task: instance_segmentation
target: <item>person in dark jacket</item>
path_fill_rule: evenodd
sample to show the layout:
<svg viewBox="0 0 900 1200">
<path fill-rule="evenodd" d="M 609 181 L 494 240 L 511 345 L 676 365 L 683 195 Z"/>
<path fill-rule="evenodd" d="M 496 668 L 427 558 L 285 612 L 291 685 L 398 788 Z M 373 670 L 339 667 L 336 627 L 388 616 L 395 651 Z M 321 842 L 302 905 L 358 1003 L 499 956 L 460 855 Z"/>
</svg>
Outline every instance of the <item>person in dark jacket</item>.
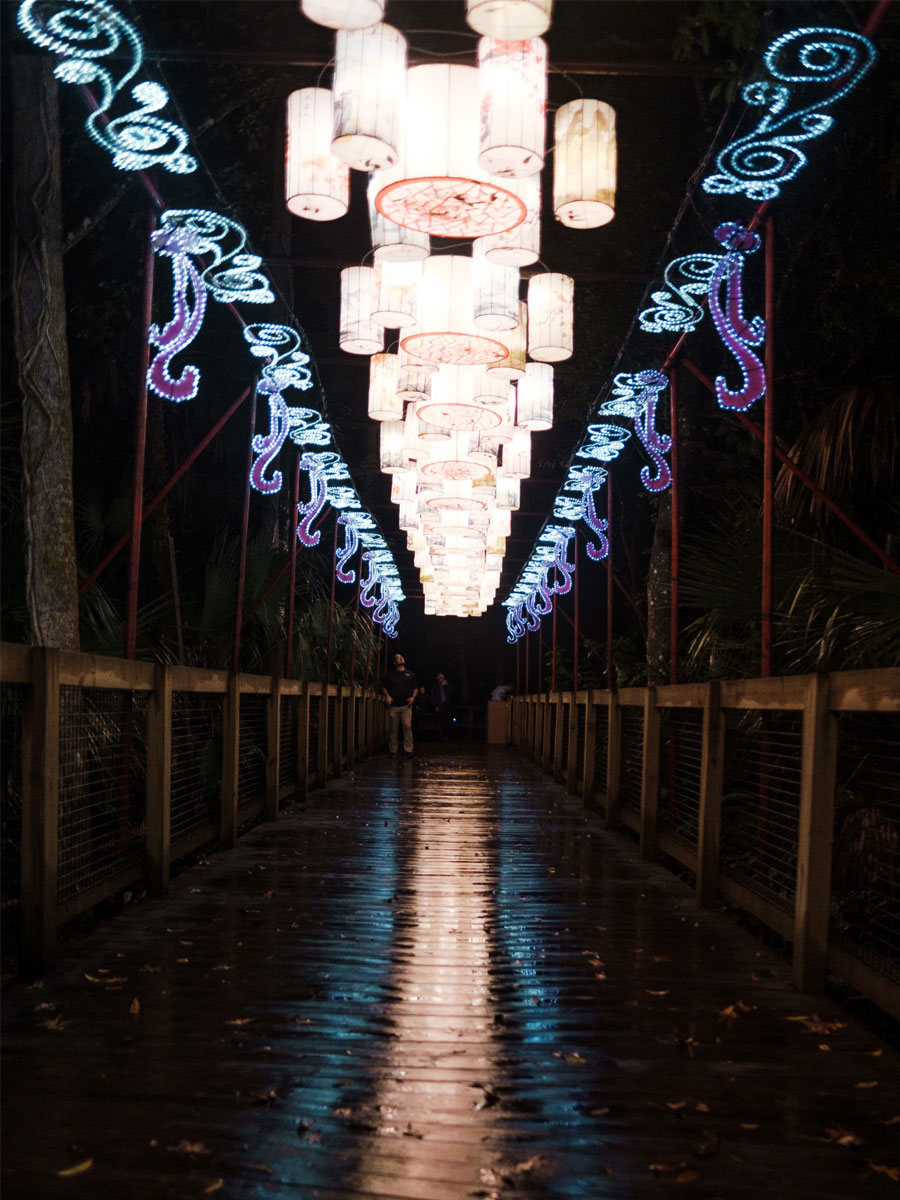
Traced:
<svg viewBox="0 0 900 1200">
<path fill-rule="evenodd" d="M 403 655 L 398 653 L 393 656 L 392 665 L 382 681 L 381 692 L 388 707 L 389 724 L 388 731 L 388 744 L 389 752 L 395 755 L 398 751 L 398 733 L 401 725 L 403 730 L 403 746 L 406 758 L 413 758 L 412 711 L 418 689 L 414 674 L 406 668 Z"/>
<path fill-rule="evenodd" d="M 429 698 L 438 718 L 440 736 L 442 740 L 449 740 L 451 727 L 453 694 L 451 686 L 443 673 L 439 673 L 431 689 Z"/>
</svg>

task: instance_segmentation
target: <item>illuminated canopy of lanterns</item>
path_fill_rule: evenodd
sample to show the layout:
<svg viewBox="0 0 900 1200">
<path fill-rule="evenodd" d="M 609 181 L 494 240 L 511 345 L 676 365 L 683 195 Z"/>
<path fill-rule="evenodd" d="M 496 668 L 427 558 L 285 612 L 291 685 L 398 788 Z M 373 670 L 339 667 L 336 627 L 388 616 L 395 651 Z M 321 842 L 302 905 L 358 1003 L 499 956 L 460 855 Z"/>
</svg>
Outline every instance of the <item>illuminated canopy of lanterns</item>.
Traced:
<svg viewBox="0 0 900 1200">
<path fill-rule="evenodd" d="M 307 87 L 289 96 L 287 109 L 286 202 L 293 214 L 315 220 L 333 220 L 348 211 L 348 170 L 367 171 L 372 262 L 342 270 L 339 344 L 345 352 L 371 356 L 368 415 L 380 424 L 380 467 L 392 477 L 392 498 L 422 580 L 426 614 L 467 616 L 483 613 L 495 598 L 512 517 L 531 466 L 531 435 L 553 424 L 553 366 L 573 353 L 573 279 L 545 269 L 531 276 L 523 299 L 520 269 L 540 261 L 541 172 L 545 156 L 548 49 L 541 37 L 550 25 L 552 0 L 467 0 L 468 23 L 478 33 L 477 66 L 436 63 L 407 67 L 406 39 L 384 22 L 383 0 L 300 0 L 307 18 L 337 31 L 332 89 Z M 553 211 L 559 221 L 574 228 L 598 227 L 613 218 L 616 175 L 615 117 L 608 104 L 584 99 L 562 106 L 555 119 Z M 433 246 L 432 238 L 453 239 L 447 252 Z M 468 254 L 458 247 L 462 239 L 472 239 Z"/>
</svg>

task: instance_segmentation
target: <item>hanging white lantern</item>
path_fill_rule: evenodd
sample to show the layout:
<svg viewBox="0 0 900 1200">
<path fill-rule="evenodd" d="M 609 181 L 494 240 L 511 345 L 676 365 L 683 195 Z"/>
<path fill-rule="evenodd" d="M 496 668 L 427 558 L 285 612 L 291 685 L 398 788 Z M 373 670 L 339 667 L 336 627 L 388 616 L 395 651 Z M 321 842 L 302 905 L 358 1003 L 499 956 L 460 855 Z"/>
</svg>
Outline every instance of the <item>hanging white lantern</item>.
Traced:
<svg viewBox="0 0 900 1200">
<path fill-rule="evenodd" d="M 308 19 L 318 24 L 334 29 L 351 29 L 364 28 L 383 20 L 385 0 L 301 0 L 300 9 Z"/>
<path fill-rule="evenodd" d="M 420 414 L 420 404 L 416 403 L 409 406 L 407 416 L 410 423 L 410 445 L 415 444 L 416 457 L 421 457 L 423 446 L 427 455 L 429 443 L 449 441 L 450 435 L 449 428 L 438 426 L 423 419 Z"/>
<path fill-rule="evenodd" d="M 379 263 L 375 267 L 373 308 L 371 315 L 374 322 L 389 328 L 402 328 L 416 324 L 419 289 L 422 277 L 422 262 L 394 262 L 388 261 Z"/>
<path fill-rule="evenodd" d="M 420 367 L 404 365 L 404 358 L 401 352 L 400 359 L 400 368 L 398 382 L 398 395 L 405 401 L 415 401 L 429 398 L 431 394 L 431 381 L 433 372 L 424 370 Z"/>
<path fill-rule="evenodd" d="M 505 332 L 504 337 L 508 350 L 506 358 L 487 365 L 485 373 L 488 378 L 498 378 L 508 383 L 524 377 L 526 361 L 528 309 L 525 302 L 519 302 L 519 322 L 515 329 Z"/>
<path fill-rule="evenodd" d="M 391 502 L 396 504 L 415 500 L 416 492 L 414 474 L 410 471 L 394 473 L 391 480 Z"/>
<path fill-rule="evenodd" d="M 380 428 L 380 469 L 385 473 L 391 474 L 406 471 L 409 466 L 409 461 L 404 449 L 404 421 L 395 420 L 382 420 Z"/>
<path fill-rule="evenodd" d="M 476 240 L 472 250 L 482 245 L 486 259 L 498 265 L 521 267 L 536 263 L 540 257 L 540 244 L 541 186 L 540 175 L 532 175 L 506 181 L 506 186 L 518 196 L 525 208 L 525 216 L 522 222 L 509 231 L 485 236 Z"/>
<path fill-rule="evenodd" d="M 515 329 L 518 323 L 519 309 L 519 271 L 517 267 L 500 266 L 486 259 L 482 239 L 478 239 L 473 243 L 472 264 L 474 323 L 481 329 L 496 331 Z"/>
<path fill-rule="evenodd" d="M 574 284 L 571 277 L 553 271 L 532 276 L 528 285 L 528 355 L 539 362 L 556 362 L 569 358 L 573 351 L 573 312 Z"/>
<path fill-rule="evenodd" d="M 489 404 L 503 409 L 508 405 L 511 395 L 514 399 L 514 390 L 511 383 L 507 379 L 499 377 L 496 372 L 483 370 L 476 368 L 473 377 L 473 398 L 477 403 Z"/>
<path fill-rule="evenodd" d="M 401 421 L 403 416 L 403 401 L 397 394 L 397 385 L 399 373 L 399 363 L 397 354 L 385 353 L 374 354 L 370 363 L 370 376 L 368 400 L 368 414 L 371 419 L 378 421 Z"/>
<path fill-rule="evenodd" d="M 504 341 L 488 337 L 475 325 L 473 309 L 472 258 L 456 255 L 434 255 L 426 259 L 424 265 L 417 322 L 413 331 L 402 338 L 401 347 L 417 357 L 439 363 L 464 363 L 473 364 L 494 362 L 506 357 L 507 347 Z"/>
<path fill-rule="evenodd" d="M 321 221 L 337 219 L 346 213 L 349 205 L 349 168 L 333 156 L 330 151 L 333 105 L 330 89 L 306 88 L 291 93 L 287 99 L 285 192 L 287 208 L 296 216 Z"/>
<path fill-rule="evenodd" d="M 485 432 L 498 428 L 502 421 L 502 415 L 495 408 L 473 403 L 473 368 L 445 365 L 432 379 L 432 399 L 420 404 L 417 411 L 420 418 L 438 427 L 473 432 Z"/>
<path fill-rule="evenodd" d="M 545 147 L 545 117 L 547 82 L 547 46 L 540 38 L 525 40 L 502 40 L 486 37 L 479 40 L 478 53 L 481 119 L 478 164 L 493 176 L 504 178 L 530 176 L 539 173 L 543 167 Z"/>
<path fill-rule="evenodd" d="M 552 0 L 467 0 L 467 20 L 470 28 L 487 37 L 500 39 L 517 40 L 540 37 L 549 28 Z"/>
<path fill-rule="evenodd" d="M 399 31 L 386 24 L 376 24 L 364 29 L 339 30 L 336 36 L 336 56 L 333 80 L 334 118 L 332 153 L 353 169 L 376 172 L 399 162 L 400 132 L 406 70 L 406 41 Z"/>
<path fill-rule="evenodd" d="M 512 511 L 519 509 L 521 501 L 521 479 L 507 476 L 505 468 L 498 472 L 496 482 L 497 490 L 495 503 L 497 509 L 508 509 Z M 504 449 L 504 460 L 507 454 Z"/>
<path fill-rule="evenodd" d="M 554 180 L 554 214 L 561 223 L 572 228 L 592 228 L 604 225 L 614 218 L 617 168 L 617 148 L 614 110 L 604 102 L 591 99 L 581 99 L 567 103 L 557 110 L 555 121 Z"/>
<path fill-rule="evenodd" d="M 529 362 L 526 367 L 525 377 L 518 382 L 517 391 L 516 426 L 535 432 L 546 431 L 553 426 L 553 367 L 543 362 Z"/>
<path fill-rule="evenodd" d="M 476 237 L 511 229 L 525 218 L 525 206 L 512 191 L 500 186 L 477 162 L 480 115 L 479 110 L 477 68 L 457 65 L 430 64 L 410 68 L 407 74 L 406 128 L 401 163 L 384 177 L 387 181 L 376 197 L 377 209 L 392 222 L 439 237 Z"/>
<path fill-rule="evenodd" d="M 367 190 L 367 198 L 372 245 L 376 262 L 393 261 L 421 261 L 430 254 L 430 240 L 428 234 L 401 226 L 383 216 L 376 207 L 375 198 L 387 181 L 383 173 L 374 172 L 370 175 Z"/>
<path fill-rule="evenodd" d="M 512 441 L 503 448 L 503 458 L 502 471 L 504 476 L 509 479 L 528 479 L 531 469 L 531 452 L 530 433 L 527 429 L 516 427 L 513 432 Z"/>
<path fill-rule="evenodd" d="M 352 267 L 341 270 L 341 295 L 339 345 L 344 352 L 367 355 L 375 354 L 382 349 L 384 340 L 383 328 L 371 320 L 371 313 L 374 302 L 374 269 L 370 267 Z"/>
</svg>

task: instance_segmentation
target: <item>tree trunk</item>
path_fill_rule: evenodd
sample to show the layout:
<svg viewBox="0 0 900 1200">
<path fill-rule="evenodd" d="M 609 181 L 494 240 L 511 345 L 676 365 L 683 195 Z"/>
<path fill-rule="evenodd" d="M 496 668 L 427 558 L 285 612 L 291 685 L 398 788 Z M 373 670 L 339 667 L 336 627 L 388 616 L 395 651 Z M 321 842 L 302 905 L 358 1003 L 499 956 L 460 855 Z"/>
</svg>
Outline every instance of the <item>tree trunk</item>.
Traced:
<svg viewBox="0 0 900 1200">
<path fill-rule="evenodd" d="M 670 607 L 671 585 L 671 490 L 658 494 L 657 507 L 647 585 L 647 681 L 649 685 L 660 685 L 669 683 L 670 667 Z"/>
<path fill-rule="evenodd" d="M 59 128 L 57 94 L 49 56 L 13 56 L 13 225 L 11 241 L 15 343 L 23 408 L 22 458 L 25 539 L 26 591 L 34 645 L 79 650 L 76 558 L 72 476 L 72 426 L 63 275 Z"/>
</svg>

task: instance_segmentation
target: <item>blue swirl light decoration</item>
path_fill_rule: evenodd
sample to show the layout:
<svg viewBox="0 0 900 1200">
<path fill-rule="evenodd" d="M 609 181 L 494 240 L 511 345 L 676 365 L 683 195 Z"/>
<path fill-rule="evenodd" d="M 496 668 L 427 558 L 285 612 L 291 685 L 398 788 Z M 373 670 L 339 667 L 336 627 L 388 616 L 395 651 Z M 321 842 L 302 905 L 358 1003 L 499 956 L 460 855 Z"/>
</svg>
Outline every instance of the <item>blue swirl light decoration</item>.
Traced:
<svg viewBox="0 0 900 1200">
<path fill-rule="evenodd" d="M 711 274 L 719 260 L 720 255 L 712 253 L 695 253 L 672 260 L 664 270 L 664 284 L 667 289 L 650 293 L 655 305 L 639 313 L 639 323 L 642 331 L 652 333 L 673 333 L 694 332 L 703 315 L 703 307 L 692 297 L 708 295 Z"/>
<path fill-rule="evenodd" d="M 22 33 L 38 46 L 55 54 L 59 59 L 53 73 L 60 82 L 84 85 L 99 83 L 100 93 L 96 109 L 84 123 L 90 138 L 111 155 L 114 167 L 128 172 L 158 166 L 174 174 L 190 174 L 198 168 L 197 159 L 185 151 L 190 138 L 181 126 L 156 114 L 169 103 L 169 92 L 159 84 L 147 80 L 131 86 L 130 97 L 139 107 L 116 117 L 109 115 L 113 105 L 142 69 L 144 52 L 142 39 L 134 25 L 106 0 L 23 0 L 17 12 L 17 22 Z M 130 54 L 131 64 L 118 78 L 98 61 L 119 52 L 121 46 Z"/>
<path fill-rule="evenodd" d="M 348 562 L 354 557 L 359 547 L 359 529 L 355 522 L 355 514 L 343 511 L 336 522 L 343 531 L 343 543 L 337 546 L 335 550 L 335 576 L 341 583 L 352 584 L 356 582 L 356 572 L 352 569 L 347 567 Z"/>
<path fill-rule="evenodd" d="M 509 643 L 513 644 L 528 632 L 536 632 L 540 625 L 541 618 L 552 611 L 554 596 L 566 594 L 572 587 L 572 577 L 577 565 L 568 559 L 568 546 L 573 543 L 575 532 L 572 526 L 550 523 L 544 527 L 528 561 L 523 569 L 515 586 L 502 604 L 508 609 L 506 621 Z M 554 583 L 549 582 L 552 570 L 557 574 Z"/>
<path fill-rule="evenodd" d="M 161 216 L 159 226 L 150 239 L 155 254 L 170 261 L 173 275 L 172 317 L 164 326 L 150 325 L 148 343 L 157 349 L 147 372 L 147 386 L 165 399 L 178 403 L 193 399 L 200 387 L 201 375 L 197 366 L 187 365 L 177 377 L 171 371 L 172 360 L 189 346 L 201 329 L 207 306 L 207 292 L 219 301 L 234 297 L 252 303 L 272 304 L 274 297 L 265 276 L 258 271 L 261 261 L 258 257 L 244 253 L 246 233 L 238 223 L 207 209 L 166 210 Z M 231 286 L 226 292 L 209 272 L 224 271 Z M 210 257 L 214 260 L 210 266 L 201 271 L 202 264 L 194 261 Z M 226 252 L 220 244 L 226 238 L 235 244 Z"/>
<path fill-rule="evenodd" d="M 298 524 L 296 528 L 296 535 L 301 544 L 308 548 L 318 545 L 321 535 L 319 529 L 313 529 L 313 524 L 322 513 L 328 502 L 328 478 L 340 478 L 342 474 L 335 474 L 343 470 L 344 477 L 349 477 L 349 473 L 337 454 L 325 452 L 321 453 L 303 452 L 298 461 L 298 469 L 307 475 L 310 493 L 309 500 L 299 502 L 297 506 Z"/>
<path fill-rule="evenodd" d="M 264 323 L 247 325 L 244 329 L 244 336 L 253 355 L 266 359 L 258 386 L 258 392 L 268 396 L 269 412 L 269 433 L 252 437 L 251 447 L 257 456 L 251 468 L 250 481 L 252 487 L 265 495 L 279 492 L 283 482 L 282 472 L 276 470 L 267 478 L 266 471 L 280 452 L 289 434 L 298 445 L 327 444 L 332 440 L 330 428 L 315 409 L 289 407 L 281 393 L 291 386 L 305 391 L 312 386 L 311 371 L 306 367 L 310 357 L 300 350 L 301 340 L 297 331 L 290 326 Z"/>
<path fill-rule="evenodd" d="M 729 143 L 716 158 L 718 173 L 704 178 L 702 187 L 710 194 L 743 194 L 751 200 L 766 201 L 779 196 L 783 184 L 796 176 L 808 159 L 797 146 L 830 130 L 834 119 L 823 111 L 853 90 L 872 66 L 878 54 L 872 41 L 855 31 L 824 27 L 803 27 L 792 30 L 773 41 L 764 54 L 764 63 L 773 79 L 781 82 L 754 82 L 744 87 L 742 95 L 747 104 L 767 110 L 752 132 Z M 818 86 L 819 96 L 801 108 L 792 106 L 798 89 L 784 84 Z"/>
<path fill-rule="evenodd" d="M 605 415 L 630 416 L 639 439 L 655 468 L 655 473 L 646 465 L 641 469 L 640 477 L 646 489 L 653 493 L 665 490 L 672 485 L 671 467 L 665 457 L 672 448 L 672 440 L 670 436 L 656 430 L 656 412 L 659 396 L 668 385 L 668 378 L 657 370 L 646 370 L 635 374 L 621 373 L 615 376 L 612 392 L 613 398 L 601 405 L 600 412 Z"/>
<path fill-rule="evenodd" d="M 716 398 L 721 408 L 744 412 L 766 391 L 765 365 L 751 349 L 765 341 L 765 322 L 759 315 L 747 321 L 743 311 L 742 274 L 745 256 L 755 252 L 760 244 L 760 237 L 739 224 L 730 222 L 718 226 L 714 235 L 728 250 L 717 266 L 710 283 L 709 302 L 711 316 L 721 340 L 737 361 L 742 373 L 742 385 L 736 390 L 728 388 L 724 375 L 715 379 Z M 724 309 L 719 295 L 724 282 L 726 295 Z"/>
</svg>

